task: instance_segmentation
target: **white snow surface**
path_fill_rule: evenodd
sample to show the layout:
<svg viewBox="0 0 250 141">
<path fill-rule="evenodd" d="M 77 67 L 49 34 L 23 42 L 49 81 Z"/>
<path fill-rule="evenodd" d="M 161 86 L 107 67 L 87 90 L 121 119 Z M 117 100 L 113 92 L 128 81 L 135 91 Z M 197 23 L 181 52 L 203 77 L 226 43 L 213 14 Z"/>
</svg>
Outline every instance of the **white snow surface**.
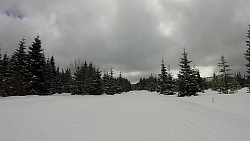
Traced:
<svg viewBox="0 0 250 141">
<path fill-rule="evenodd" d="M 185 97 L 181 98 L 174 96 L 169 96 L 161 95 L 144 91 L 135 91 L 112 96 L 105 95 L 99 96 L 73 96 L 67 94 L 48 96 L 34 96 L 16 97 L 0 98 L 0 141 L 250 141 L 250 94 L 246 94 L 246 89 L 242 89 L 238 93 L 226 95 L 209 90 L 204 94 L 194 97 Z"/>
</svg>

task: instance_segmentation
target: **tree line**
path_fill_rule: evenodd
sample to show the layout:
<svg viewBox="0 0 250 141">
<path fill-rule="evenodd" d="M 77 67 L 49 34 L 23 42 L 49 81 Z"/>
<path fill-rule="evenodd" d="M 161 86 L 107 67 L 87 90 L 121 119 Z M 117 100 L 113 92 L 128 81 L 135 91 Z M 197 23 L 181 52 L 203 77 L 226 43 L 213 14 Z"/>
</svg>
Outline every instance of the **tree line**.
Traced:
<svg viewBox="0 0 250 141">
<path fill-rule="evenodd" d="M 130 82 L 120 74 L 116 79 L 114 76 L 114 72 L 112 68 L 102 74 L 99 67 L 96 67 L 93 63 L 84 61 L 76 61 L 73 67 L 62 70 L 55 65 L 55 61 L 53 56 L 46 58 L 45 57 L 42 47 L 42 43 L 38 35 L 29 47 L 27 48 L 25 38 L 21 39 L 15 52 L 10 57 L 6 53 L 2 55 L 0 50 L 0 96 L 12 96 L 35 95 L 50 95 L 56 93 L 68 92 L 74 95 L 100 95 L 105 93 L 112 95 L 118 93 L 127 92 L 131 90 Z M 141 78 L 139 82 L 136 85 L 136 89 L 141 90 L 156 91 L 161 94 L 172 95 L 178 92 L 178 97 L 186 96 L 197 95 L 197 92 L 202 92 L 206 89 L 210 88 L 218 91 L 221 93 L 233 93 L 238 89 L 245 87 L 248 87 L 248 92 L 250 92 L 250 24 L 247 31 L 247 39 L 246 41 L 247 49 L 243 56 L 246 58 L 247 75 L 242 76 L 240 72 L 239 73 L 231 74 L 230 66 L 222 54 L 219 64 L 218 62 L 219 72 L 214 74 L 210 81 L 209 80 L 200 76 L 200 71 L 194 66 L 189 65 L 192 61 L 188 60 L 188 54 L 185 48 L 179 61 L 180 70 L 177 79 L 173 78 L 170 68 L 165 66 L 164 59 L 161 63 L 161 73 L 157 76 L 150 75 L 149 78 Z"/>
<path fill-rule="evenodd" d="M 247 68 L 247 75 L 241 75 L 241 72 L 233 74 L 229 71 L 231 71 L 230 66 L 222 54 L 219 64 L 218 62 L 219 71 L 216 75 L 215 72 L 211 79 L 205 78 L 201 78 L 199 70 L 194 66 L 189 65 L 192 61 L 188 60 L 188 53 L 184 50 L 180 59 L 179 64 L 180 70 L 178 74 L 178 78 L 174 79 L 170 71 L 170 67 L 166 68 L 163 59 L 161 65 L 161 73 L 157 76 L 153 76 L 152 74 L 147 78 L 140 78 L 140 81 L 136 85 L 136 90 L 147 90 L 152 92 L 155 91 L 161 93 L 159 94 L 172 95 L 178 92 L 178 96 L 182 97 L 185 96 L 197 95 L 197 92 L 202 92 L 206 89 L 211 89 L 219 91 L 219 93 L 229 94 L 230 93 L 234 93 L 235 91 L 244 87 L 248 87 L 248 92 L 250 92 L 250 34 L 250 24 L 247 33 L 247 42 L 246 40 L 247 49 L 244 55 L 247 62 L 245 65 Z"/>
<path fill-rule="evenodd" d="M 68 92 L 68 93 L 85 95 L 87 94 L 91 95 L 112 94 L 126 92 L 131 90 L 130 83 L 127 79 L 122 77 L 122 73 L 118 78 L 113 77 L 113 70 L 111 69 L 110 73 L 101 74 L 100 68 L 96 68 L 94 64 L 85 62 L 81 64 L 75 64 L 75 68 L 73 68 L 73 72 L 70 67 L 64 70 L 56 66 L 54 57 L 53 56 L 46 58 L 44 52 L 42 48 L 42 43 L 38 35 L 34 40 L 31 45 L 27 47 L 25 38 L 23 37 L 19 43 L 14 53 L 10 57 L 6 52 L 2 55 L 0 47 L 0 96 L 6 97 L 7 96 L 14 96 L 37 95 L 49 95 L 57 93 Z"/>
</svg>

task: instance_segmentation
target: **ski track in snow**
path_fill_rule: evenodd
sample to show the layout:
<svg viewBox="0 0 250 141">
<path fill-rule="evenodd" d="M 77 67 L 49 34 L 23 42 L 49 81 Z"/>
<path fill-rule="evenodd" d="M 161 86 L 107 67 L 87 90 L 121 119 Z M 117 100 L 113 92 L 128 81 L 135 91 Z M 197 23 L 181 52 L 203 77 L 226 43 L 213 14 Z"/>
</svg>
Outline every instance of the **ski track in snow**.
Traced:
<svg viewBox="0 0 250 141">
<path fill-rule="evenodd" d="M 249 141 L 250 137 L 250 115 L 249 111 L 250 101 L 250 95 L 244 94 L 226 95 L 208 94 L 195 97 L 190 97 L 178 98 L 174 96 L 166 96 L 144 91 L 135 91 L 119 95 L 109 96 L 105 95 L 101 96 L 80 96 L 58 95 L 39 97 L 40 96 L 13 97 L 0 99 L 0 141 L 70 141 L 68 140 L 77 141 Z M 234 104 L 236 109 L 227 109 L 227 104 Z M 210 100 L 215 96 L 216 102 L 212 104 Z M 237 99 L 238 103 L 231 103 L 232 99 Z"/>
</svg>

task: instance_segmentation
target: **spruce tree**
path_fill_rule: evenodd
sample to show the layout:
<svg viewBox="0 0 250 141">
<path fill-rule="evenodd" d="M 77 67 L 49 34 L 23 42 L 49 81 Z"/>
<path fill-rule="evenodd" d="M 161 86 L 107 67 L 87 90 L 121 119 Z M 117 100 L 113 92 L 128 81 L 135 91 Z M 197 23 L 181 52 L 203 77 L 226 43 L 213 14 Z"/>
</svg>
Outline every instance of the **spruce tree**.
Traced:
<svg viewBox="0 0 250 141">
<path fill-rule="evenodd" d="M 14 54 L 12 57 L 12 82 L 12 86 L 15 91 L 14 90 L 14 95 L 25 95 L 28 93 L 29 81 L 30 83 L 29 79 L 28 62 L 28 57 L 25 51 L 26 47 L 26 44 L 24 36 L 21 41 L 20 40 L 19 45 Z"/>
<path fill-rule="evenodd" d="M 197 83 L 194 81 L 196 81 L 195 76 L 190 66 L 190 63 L 193 61 L 189 61 L 187 57 L 188 53 L 186 53 L 185 48 L 183 54 L 182 52 L 183 57 L 181 57 L 179 62 L 180 70 L 178 76 L 178 83 L 179 81 L 178 88 L 178 89 L 179 94 L 177 95 L 181 97 L 186 96 L 197 95 L 196 93 L 197 91 L 196 86 L 197 88 Z"/>
<path fill-rule="evenodd" d="M 147 88 L 148 86 L 147 90 L 151 92 L 157 91 L 156 90 L 156 82 L 154 77 L 152 73 L 151 73 L 148 79 L 148 81 Z"/>
<path fill-rule="evenodd" d="M 244 53 L 246 61 L 247 59 L 247 64 L 245 64 L 247 68 L 247 71 L 246 71 L 248 75 L 247 78 L 248 92 L 249 94 L 250 92 L 250 24 L 249 26 L 249 30 L 248 28 L 247 36 L 248 40 L 246 42 L 247 47 L 248 47 L 245 53 Z"/>
<path fill-rule="evenodd" d="M 123 92 L 124 91 L 123 86 L 123 80 L 121 72 L 121 70 L 119 76 L 117 79 L 117 85 L 116 83 L 117 89 L 117 93 L 119 94 Z"/>
<path fill-rule="evenodd" d="M 159 84 L 158 82 L 160 94 L 168 94 L 168 87 L 167 89 L 168 77 L 167 70 L 164 63 L 164 61 L 162 58 L 161 69 L 161 74 L 159 74 Z"/>
<path fill-rule="evenodd" d="M 29 48 L 28 54 L 29 60 L 29 70 L 31 74 L 31 85 L 32 85 L 31 89 L 30 94 L 41 95 L 47 95 L 48 93 L 45 86 L 45 75 L 44 71 L 45 65 L 45 59 L 42 47 L 41 46 L 41 41 L 39 38 L 39 36 L 37 36 L 32 44 Z"/>
<path fill-rule="evenodd" d="M 46 76 L 45 74 L 46 82 L 46 87 L 49 91 L 50 94 L 53 94 L 57 92 L 57 73 L 55 63 L 53 55 L 52 57 L 48 58 L 47 58 L 45 70 Z"/>
<path fill-rule="evenodd" d="M 86 83 L 88 69 L 88 65 L 86 61 L 84 63 L 75 61 L 75 66 L 73 74 L 74 78 L 73 76 L 74 81 L 72 94 L 75 95 L 85 95 L 86 93 L 86 85 L 87 81 Z"/>
<path fill-rule="evenodd" d="M 230 74 L 231 76 L 230 71 L 232 69 L 229 69 L 230 65 L 228 65 L 226 60 L 225 59 L 223 55 L 221 57 L 221 61 L 222 62 L 218 63 L 218 65 L 220 69 L 219 71 L 221 74 L 220 81 L 221 79 L 221 85 L 220 92 L 228 94 L 228 91 L 230 87 L 229 78 L 230 80 Z"/>
<path fill-rule="evenodd" d="M 61 80 L 62 72 L 61 74 L 60 69 L 61 68 L 57 67 L 56 72 L 55 79 L 54 77 L 55 88 L 55 92 L 61 94 L 62 92 L 62 88 L 63 88 Z"/>
<path fill-rule="evenodd" d="M 1 96 L 6 97 L 6 96 L 10 96 L 12 95 L 11 92 L 11 80 L 10 82 L 11 74 L 11 69 L 10 60 L 9 56 L 5 53 L 3 57 L 2 64 L 1 72 L 2 74 L 2 81 L 1 86 L 2 84 L 1 88 L 2 86 Z"/>
<path fill-rule="evenodd" d="M 62 80 L 64 92 L 69 93 L 71 92 L 71 90 L 70 86 L 72 82 L 71 69 L 67 68 L 65 72 L 64 74 L 63 72 L 63 76 Z"/>
<path fill-rule="evenodd" d="M 94 69 L 94 74 L 92 80 L 92 85 L 94 88 L 94 89 L 91 94 L 94 95 L 99 95 L 103 94 L 103 83 L 101 77 L 101 72 L 99 68 L 99 66 L 95 71 Z"/>
<path fill-rule="evenodd" d="M 52 73 L 50 65 L 50 58 L 48 57 L 45 64 L 44 70 L 45 80 L 46 80 L 45 83 L 45 88 L 48 93 L 49 94 L 53 94 L 51 87 L 52 77 L 53 79 L 52 74 Z"/>
<path fill-rule="evenodd" d="M 94 80 L 95 82 L 94 78 L 95 72 L 95 68 L 92 62 L 90 63 L 89 64 L 86 75 L 84 81 L 86 92 L 86 94 L 91 95 L 93 95 L 95 91 Z"/>
<path fill-rule="evenodd" d="M 107 95 L 108 89 L 108 82 L 109 76 L 108 72 L 104 72 L 102 79 L 103 79 L 103 89 L 104 93 L 106 93 Z"/>
<path fill-rule="evenodd" d="M 117 89 L 115 84 L 115 80 L 113 76 L 114 73 L 112 67 L 111 68 L 110 73 L 107 80 L 107 87 L 106 85 L 107 89 L 107 94 L 110 95 L 115 95 L 113 94 L 117 93 Z"/>
</svg>

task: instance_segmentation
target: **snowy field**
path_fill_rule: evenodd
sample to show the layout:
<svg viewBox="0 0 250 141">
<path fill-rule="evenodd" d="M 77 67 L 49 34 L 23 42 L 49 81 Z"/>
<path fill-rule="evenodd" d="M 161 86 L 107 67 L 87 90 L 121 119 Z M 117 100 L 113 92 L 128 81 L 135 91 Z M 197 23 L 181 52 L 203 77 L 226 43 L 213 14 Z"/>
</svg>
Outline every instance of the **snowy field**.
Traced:
<svg viewBox="0 0 250 141">
<path fill-rule="evenodd" d="M 209 91 L 197 97 L 190 97 L 178 98 L 175 96 L 166 96 L 144 91 L 134 91 L 120 95 L 110 96 L 105 95 L 101 96 L 72 96 L 67 94 L 48 96 L 38 96 L 16 97 L 0 98 L 0 141 L 250 141 L 250 94 L 246 94 L 246 89 L 242 89 L 237 94 L 229 95 L 218 95 L 217 92 Z"/>
</svg>

